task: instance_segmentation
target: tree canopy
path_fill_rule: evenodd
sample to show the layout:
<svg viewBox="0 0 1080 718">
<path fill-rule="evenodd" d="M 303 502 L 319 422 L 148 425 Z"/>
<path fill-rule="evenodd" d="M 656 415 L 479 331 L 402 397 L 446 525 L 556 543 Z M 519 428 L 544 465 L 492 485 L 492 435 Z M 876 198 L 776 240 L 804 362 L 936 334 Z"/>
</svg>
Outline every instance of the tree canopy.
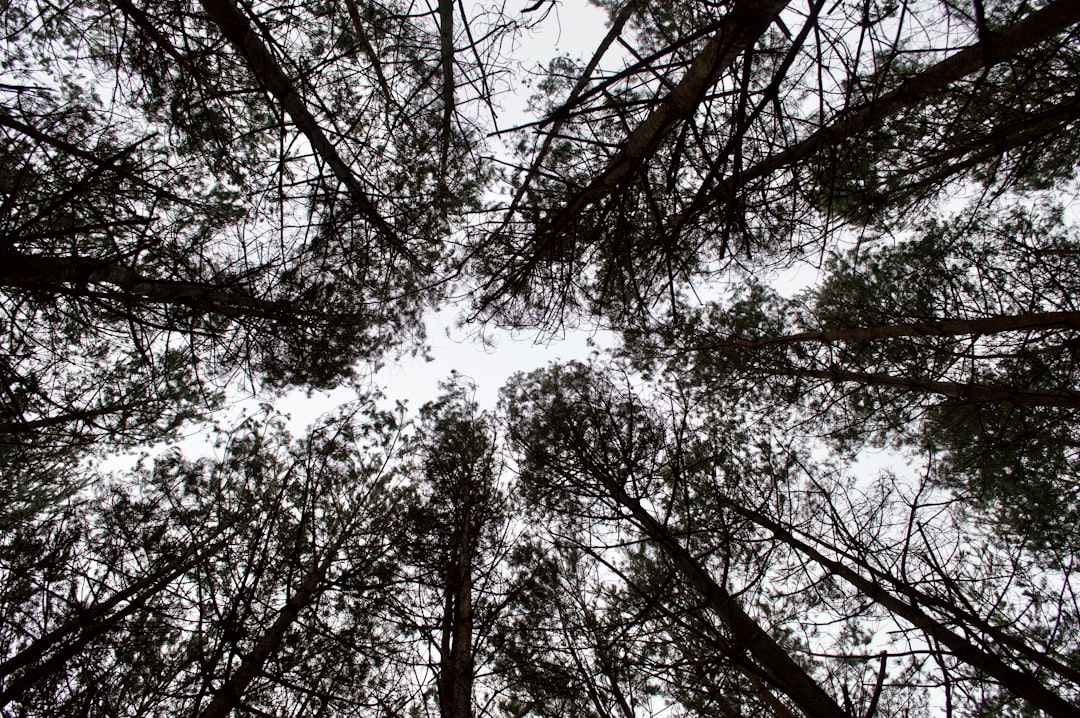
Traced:
<svg viewBox="0 0 1080 718">
<path fill-rule="evenodd" d="M 1080 715 L 1080 356 L 1080 232 L 1075 211 L 1080 161 L 1080 0 L 708 0 L 592 0 L 607 22 L 581 54 L 552 54 L 531 66 L 533 30 L 574 19 L 570 6 L 355 0 L 267 3 L 257 0 L 10 0 L 0 15 L 0 714 L 13 716 L 306 715 L 497 717 Z M 450 307 L 481 332 L 511 330 L 545 341 L 565 331 L 611 330 L 616 346 L 512 377 L 495 407 L 476 403 L 476 377 L 453 376 L 414 414 L 375 378 L 388 358 L 427 353 L 424 317 Z M 300 432 L 288 429 L 284 392 L 348 386 L 358 395 Z M 226 409 L 241 401 L 261 407 L 238 419 Z M 177 440 L 196 433 L 208 439 L 202 451 Z"/>
</svg>

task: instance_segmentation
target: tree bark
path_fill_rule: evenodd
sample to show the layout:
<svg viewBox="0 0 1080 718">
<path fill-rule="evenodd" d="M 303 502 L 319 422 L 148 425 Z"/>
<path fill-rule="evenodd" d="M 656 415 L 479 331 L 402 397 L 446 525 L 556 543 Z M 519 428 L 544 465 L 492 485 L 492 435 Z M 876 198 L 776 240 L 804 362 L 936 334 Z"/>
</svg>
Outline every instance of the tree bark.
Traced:
<svg viewBox="0 0 1080 718">
<path fill-rule="evenodd" d="M 444 179 L 447 171 L 453 124 L 453 115 L 455 107 L 454 40 L 454 0 L 439 0 L 439 17 L 440 49 L 443 80 L 442 93 L 443 107 L 440 156 L 440 174 Z M 464 17 L 462 22 L 468 22 Z"/>
<path fill-rule="evenodd" d="M 475 539 L 473 535 L 470 505 L 471 497 L 467 490 L 457 530 L 455 553 L 444 592 L 444 616 L 441 637 L 439 691 L 440 711 L 442 718 L 472 718 L 473 653 L 472 649 L 473 627 L 472 568 Z"/>
<path fill-rule="evenodd" d="M 0 421 L 0 435 L 32 432 L 38 429 L 54 427 L 75 422 L 81 422 L 92 425 L 94 419 L 138 406 L 139 402 L 123 402 L 93 409 L 76 410 L 36 419 L 27 419 L 21 418 L 9 421 Z"/>
<path fill-rule="evenodd" d="M 627 137 L 604 170 L 537 229 L 529 258 L 504 281 L 503 286 L 508 287 L 530 275 L 533 269 L 558 241 L 559 236 L 585 208 L 606 196 L 628 180 L 655 152 L 663 140 L 682 122 L 692 117 L 706 92 L 746 49 L 755 43 L 787 4 L 789 0 L 738 0 L 721 26 L 694 60 L 680 81 L 650 114 Z M 498 295 L 498 290 L 489 300 Z"/>
<path fill-rule="evenodd" d="M 973 402 L 1002 403 L 1022 407 L 1047 407 L 1080 409 L 1080 391 L 1069 389 L 1020 389 L 972 383 L 962 383 L 903 377 L 881 374 L 850 371 L 841 368 L 817 369 L 794 368 L 790 369 L 752 367 L 747 370 L 751 373 L 771 376 L 820 379 L 835 383 L 850 383 L 891 388 L 906 392 L 941 395 Z"/>
<path fill-rule="evenodd" d="M 761 666 L 771 682 L 793 700 L 808 717 L 815 718 L 831 718 L 848 715 L 788 654 L 739 606 L 737 602 L 723 587 L 718 584 L 671 532 L 614 482 L 605 480 L 613 499 L 627 509 L 642 529 L 663 551 L 685 580 L 701 594 L 707 604 L 732 633 L 734 647 L 744 649 Z"/>
<path fill-rule="evenodd" d="M 111 285 L 123 290 L 123 298 L 135 297 L 146 303 L 180 305 L 233 318 L 247 317 L 281 318 L 295 311 L 288 303 L 264 300 L 210 284 L 150 278 L 111 259 L 97 259 L 75 256 L 41 256 L 26 254 L 12 250 L 0 250 L 0 286 L 36 291 L 63 292 L 79 295 L 90 285 Z"/>
</svg>

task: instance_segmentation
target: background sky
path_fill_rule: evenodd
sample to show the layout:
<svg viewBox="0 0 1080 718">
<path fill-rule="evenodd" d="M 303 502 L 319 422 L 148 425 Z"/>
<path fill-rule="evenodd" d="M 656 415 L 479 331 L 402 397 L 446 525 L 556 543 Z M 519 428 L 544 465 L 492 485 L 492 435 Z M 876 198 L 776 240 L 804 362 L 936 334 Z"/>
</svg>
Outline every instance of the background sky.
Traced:
<svg viewBox="0 0 1080 718">
<path fill-rule="evenodd" d="M 476 386 L 475 399 L 483 411 L 495 408 L 500 390 L 514 373 L 531 371 L 557 361 L 586 360 L 593 350 L 613 347 L 618 339 L 610 333 L 593 328 L 571 329 L 553 337 L 532 332 L 513 333 L 497 328 L 461 324 L 469 309 L 469 297 L 464 296 L 426 317 L 429 357 L 387 358 L 385 365 L 353 387 L 344 386 L 328 392 L 289 391 L 271 402 L 276 410 L 290 417 L 290 430 L 299 435 L 320 416 L 342 404 L 374 392 L 382 392 L 389 408 L 397 401 L 405 402 L 409 414 L 413 414 L 426 402 L 438 396 L 439 384 L 455 372 L 472 380 Z M 586 63 L 607 31 L 607 12 L 586 0 L 565 0 L 555 3 L 552 10 L 538 27 L 520 33 L 511 54 L 517 65 L 506 79 L 516 84 L 497 97 L 497 123 L 502 131 L 535 119 L 528 111 L 528 102 L 550 59 L 562 54 Z M 812 283 L 817 275 L 811 266 L 803 265 L 783 273 L 772 286 L 788 295 Z M 255 413 L 266 398 L 247 395 L 238 397 L 225 411 L 220 423 L 226 427 L 238 423 L 242 415 Z M 611 47 L 600 67 L 612 68 L 622 62 L 619 46 Z M 204 429 L 191 429 L 194 433 L 183 443 L 188 451 L 207 439 Z M 491 138 L 492 150 L 499 152 L 500 138 Z"/>
<path fill-rule="evenodd" d="M 608 348 L 614 344 L 613 335 L 593 330 L 574 330 L 555 337 L 540 336 L 533 332 L 516 335 L 489 327 L 481 328 L 474 325 L 461 326 L 461 320 L 469 306 L 466 296 L 436 312 L 429 313 L 426 323 L 431 361 L 418 357 L 391 361 L 357 389 L 361 391 L 381 390 L 390 402 L 405 400 L 411 413 L 438 395 L 438 383 L 445 380 L 455 371 L 473 380 L 477 386 L 476 399 L 482 409 L 492 409 L 496 405 L 499 390 L 513 374 L 538 368 L 558 360 L 583 359 L 589 355 L 591 341 Z M 538 80 L 542 69 L 552 58 L 564 54 L 586 62 L 607 30 L 606 12 L 585 0 L 565 0 L 555 4 L 553 10 L 539 27 L 521 34 L 511 54 L 518 64 L 512 78 L 516 85 L 500 96 L 497 117 L 499 128 L 503 130 L 534 119 L 526 110 L 530 96 L 537 91 L 526 82 Z M 292 391 L 274 403 L 277 409 L 290 415 L 292 429 L 297 433 L 326 411 L 357 396 L 356 389 L 344 387 L 330 392 L 316 392 L 309 396 L 304 391 Z M 492 149 L 498 150 L 498 139 L 492 139 Z"/>
</svg>

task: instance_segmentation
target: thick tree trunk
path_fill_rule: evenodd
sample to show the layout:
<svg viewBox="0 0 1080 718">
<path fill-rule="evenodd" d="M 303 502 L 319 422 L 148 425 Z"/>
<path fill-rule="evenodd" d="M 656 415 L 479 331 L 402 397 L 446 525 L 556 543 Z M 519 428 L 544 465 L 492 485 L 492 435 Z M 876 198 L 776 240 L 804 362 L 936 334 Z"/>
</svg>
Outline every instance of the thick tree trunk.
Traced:
<svg viewBox="0 0 1080 718">
<path fill-rule="evenodd" d="M 713 579 L 667 529 L 649 514 L 639 503 L 624 494 L 616 497 L 633 515 L 643 529 L 661 548 L 687 581 L 700 592 L 710 607 L 733 634 L 733 644 L 746 650 L 765 671 L 774 685 L 785 693 L 809 716 L 816 718 L 843 716 L 845 712 L 749 615 L 745 613 L 731 595 Z"/>
<path fill-rule="evenodd" d="M 21 418 L 9 421 L 0 421 L 0 435 L 9 434 L 17 434 L 36 431 L 36 430 L 78 422 L 93 425 L 95 419 L 136 407 L 139 403 L 129 402 L 123 402 L 93 409 L 75 410 L 60 414 L 34 419 L 25 419 Z"/>
<path fill-rule="evenodd" d="M 472 522 L 468 495 L 460 519 L 454 559 L 449 571 L 449 579 L 445 588 L 444 616 L 441 639 L 439 689 L 440 710 L 442 718 L 472 718 L 473 653 L 472 649 L 473 627 L 472 570 L 475 538 L 472 534 Z"/>
<path fill-rule="evenodd" d="M 661 549 L 686 581 L 700 593 L 706 603 L 732 634 L 732 643 L 736 649 L 746 651 L 763 670 L 771 683 L 786 694 L 810 718 L 834 718 L 847 715 L 845 711 L 749 615 L 745 613 L 734 598 L 721 586 L 712 577 L 667 528 L 653 517 L 637 500 L 630 496 L 614 481 L 607 479 L 604 482 L 613 499 L 629 511 L 634 520 Z"/>
<path fill-rule="evenodd" d="M 36 291 L 71 294 L 79 297 L 88 293 L 87 286 L 110 285 L 123 291 L 123 298 L 139 300 L 146 303 L 184 306 L 229 317 L 287 317 L 296 311 L 283 302 L 267 301 L 210 284 L 150 278 L 113 260 L 71 256 L 41 256 L 26 254 L 12 250 L 0 250 L 0 286 Z"/>
<path fill-rule="evenodd" d="M 695 59 L 679 82 L 654 110 L 629 135 L 602 174 L 592 181 L 586 189 L 571 201 L 552 224 L 558 228 L 582 208 L 621 185 L 641 164 L 653 155 L 663 140 L 682 122 L 692 117 L 706 93 L 748 48 L 752 47 L 787 4 L 788 0 L 739 0 L 733 7 L 721 26 Z"/>
<path fill-rule="evenodd" d="M 588 186 L 567 200 L 566 204 L 537 230 L 530 256 L 523 266 L 515 270 L 502 286 L 511 287 L 530 274 L 543 258 L 558 244 L 561 233 L 589 206 L 604 198 L 631 179 L 633 175 L 656 151 L 664 139 L 683 122 L 692 117 L 706 93 L 748 48 L 752 47 L 787 4 L 789 0 L 739 0 L 678 83 L 653 111 L 630 133 L 602 172 L 592 180 Z"/>
</svg>

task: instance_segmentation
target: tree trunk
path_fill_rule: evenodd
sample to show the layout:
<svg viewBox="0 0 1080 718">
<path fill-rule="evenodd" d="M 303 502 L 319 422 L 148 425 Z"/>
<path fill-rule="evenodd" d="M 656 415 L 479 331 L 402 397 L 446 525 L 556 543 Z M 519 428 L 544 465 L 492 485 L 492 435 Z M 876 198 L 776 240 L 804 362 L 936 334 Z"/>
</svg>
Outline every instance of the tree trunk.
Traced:
<svg viewBox="0 0 1080 718">
<path fill-rule="evenodd" d="M 233 318 L 244 317 L 259 317 L 270 318 L 287 317 L 294 312 L 287 303 L 264 300 L 209 284 L 150 278 L 111 259 L 99 259 L 75 256 L 37 256 L 6 249 L 0 251 L 0 286 L 37 291 L 85 296 L 89 285 L 113 285 L 124 292 L 118 298 L 128 299 L 135 298 L 147 303 L 184 306 Z"/>
<path fill-rule="evenodd" d="M 820 379 L 836 383 L 850 383 L 891 388 L 907 392 L 942 395 L 972 402 L 1003 403 L 1021 407 L 1050 407 L 1080 409 L 1080 391 L 1069 389 L 1017 389 L 972 383 L 959 383 L 900 377 L 884 374 L 857 372 L 836 368 L 822 370 L 795 368 L 791 369 L 751 368 L 748 372 L 770 376 Z"/>
<path fill-rule="evenodd" d="M 719 167 L 714 168 L 687 209 L 667 233 L 676 238 L 688 221 L 699 215 L 713 203 L 726 201 L 736 189 L 785 167 L 796 165 L 827 146 L 834 146 L 854 138 L 864 129 L 925 100 L 955 81 L 1009 59 L 1064 31 L 1080 20 L 1080 0 L 1056 0 L 1006 29 L 989 35 L 976 45 L 967 48 L 929 67 L 904 82 L 897 88 L 866 104 L 848 111 L 832 123 L 785 150 L 744 170 L 739 177 L 721 181 L 710 188 L 711 183 L 719 179 Z"/>
<path fill-rule="evenodd" d="M 732 634 L 733 648 L 747 652 L 761 667 L 771 683 L 790 697 L 809 718 L 834 718 L 847 715 L 845 711 L 749 615 L 744 612 L 733 597 L 719 585 L 681 543 L 635 499 L 601 470 L 597 475 L 601 477 L 612 498 L 629 511 L 635 521 L 666 555 L 685 580 L 701 594 L 707 604 Z"/>
<path fill-rule="evenodd" d="M 312 603 L 325 587 L 324 583 L 326 575 L 338 550 L 344 542 L 348 532 L 346 530 L 327 550 L 325 558 L 314 566 L 305 576 L 300 585 L 285 603 L 272 624 L 257 641 L 235 672 L 216 692 L 209 705 L 199 714 L 201 718 L 224 718 L 239 704 L 243 695 L 254 679 L 260 675 L 265 664 L 277 652 L 286 633 L 302 611 Z"/>
<path fill-rule="evenodd" d="M 291 82 L 238 6 L 230 0 L 200 0 L 210 19 L 244 59 L 258 82 L 276 98 L 296 126 L 307 138 L 313 149 L 327 164 L 338 179 L 347 189 L 350 197 L 367 220 L 390 244 L 415 264 L 419 264 L 418 258 L 406 247 L 383 216 L 351 169 L 342 158 L 296 91 Z"/>
<path fill-rule="evenodd" d="M 1080 330 L 1080 311 L 1058 311 L 1054 312 L 1037 312 L 1013 315 L 997 315 L 975 319 L 943 319 L 867 327 L 858 327 L 802 332 L 784 335 L 767 336 L 751 339 L 721 339 L 717 341 L 704 340 L 696 343 L 692 347 L 694 351 L 705 351 L 729 349 L 755 349 L 804 343 L 830 344 L 840 342 L 910 337 L 937 336 L 975 336 L 1014 332 L 1059 329 Z"/>
<path fill-rule="evenodd" d="M 769 531 L 779 540 L 803 554 L 833 574 L 842 578 L 866 596 L 923 631 L 929 636 L 952 651 L 956 657 L 979 671 L 996 679 L 1013 694 L 1055 718 L 1075 718 L 1080 707 L 1066 701 L 1045 687 L 1034 676 L 1006 665 L 1000 658 L 981 649 L 928 615 L 916 604 L 903 601 L 886 590 L 879 584 L 838 561 L 827 558 L 811 546 L 801 541 L 782 526 L 759 513 L 725 500 L 723 504 Z"/>
<path fill-rule="evenodd" d="M 651 113 L 631 132 L 608 163 L 606 169 L 592 180 L 588 186 L 567 200 L 566 204 L 537 230 L 528 260 L 503 283 L 508 287 L 530 275 L 534 267 L 557 245 L 560 235 L 589 205 L 597 202 L 628 181 L 632 176 L 655 152 L 663 140 L 682 122 L 692 117 L 706 92 L 744 51 L 752 47 L 787 4 L 789 0 L 738 0 L 708 43 L 697 56 L 679 82 Z"/>
<path fill-rule="evenodd" d="M 467 491 L 462 514 L 457 527 L 457 544 L 445 590 L 444 616 L 441 641 L 439 691 L 440 710 L 442 718 L 471 718 L 473 669 L 472 639 L 473 635 L 472 568 L 475 538 L 472 534 L 470 503 L 471 497 Z"/>
</svg>

